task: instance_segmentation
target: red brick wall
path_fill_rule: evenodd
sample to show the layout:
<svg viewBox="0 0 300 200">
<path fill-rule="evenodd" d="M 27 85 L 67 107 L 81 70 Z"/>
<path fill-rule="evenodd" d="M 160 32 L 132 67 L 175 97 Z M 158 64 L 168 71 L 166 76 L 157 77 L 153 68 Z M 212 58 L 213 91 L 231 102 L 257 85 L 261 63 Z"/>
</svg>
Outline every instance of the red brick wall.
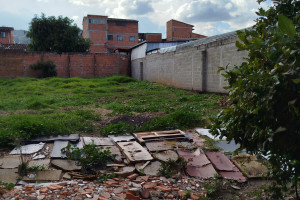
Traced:
<svg viewBox="0 0 300 200">
<path fill-rule="evenodd" d="M 1 35 L 0 38 L 0 43 L 5 44 L 14 44 L 13 35 L 13 31 L 0 31 L 1 32 L 5 32 L 5 38 L 1 38 Z"/>
<path fill-rule="evenodd" d="M 162 34 L 160 33 L 145 33 L 144 35 L 144 39 L 148 41 L 149 42 L 162 42 Z"/>
<path fill-rule="evenodd" d="M 41 72 L 36 70 L 32 70 L 29 66 L 41 60 L 47 61 L 48 60 L 52 60 L 57 68 L 58 77 L 95 77 L 108 76 L 116 74 L 129 75 L 129 71 L 130 57 L 126 55 L 112 54 L 82 54 L 78 53 L 68 54 L 40 53 L 26 53 L 4 52 L 0 52 L 0 78 L 30 77 L 39 77 Z"/>
</svg>

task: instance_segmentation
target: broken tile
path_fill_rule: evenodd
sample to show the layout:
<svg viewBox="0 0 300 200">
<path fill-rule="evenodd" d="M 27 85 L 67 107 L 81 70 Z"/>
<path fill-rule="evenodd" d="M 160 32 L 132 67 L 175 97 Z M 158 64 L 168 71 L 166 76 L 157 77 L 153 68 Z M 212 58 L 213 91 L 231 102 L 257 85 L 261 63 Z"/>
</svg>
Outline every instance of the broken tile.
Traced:
<svg viewBox="0 0 300 200">
<path fill-rule="evenodd" d="M 168 151 L 158 152 L 160 153 L 155 153 L 154 152 L 153 157 L 161 161 L 166 162 L 170 160 L 172 160 L 177 161 L 178 159 L 178 155 L 175 151 L 169 150 Z"/>
<path fill-rule="evenodd" d="M 57 167 L 66 171 L 70 171 L 81 170 L 82 167 L 77 165 L 76 166 L 76 161 L 70 160 L 54 159 L 51 162 L 51 164 Z"/>
<path fill-rule="evenodd" d="M 233 163 L 249 178 L 257 178 L 261 177 L 268 172 L 268 170 L 266 166 L 259 162 L 258 161 L 256 157 L 256 156 L 251 155 L 247 154 L 240 154 L 242 155 L 238 155 L 232 158 Z"/>
<path fill-rule="evenodd" d="M 173 148 L 172 144 L 169 143 L 165 141 L 158 141 L 154 142 L 146 142 L 145 144 L 148 149 L 150 152 L 163 151 L 168 150 L 172 150 Z"/>
<path fill-rule="evenodd" d="M 83 137 L 83 141 L 85 145 L 91 144 L 93 143 L 98 146 L 113 146 L 114 144 L 114 143 L 111 138 L 105 137 L 107 138 L 93 137 Z"/>
<path fill-rule="evenodd" d="M 53 136 L 39 137 L 32 139 L 29 141 L 36 142 L 45 142 L 60 141 L 64 141 L 77 142 L 79 139 L 79 135 L 77 134 L 72 134 L 68 135 L 63 135 Z"/>
<path fill-rule="evenodd" d="M 27 177 L 31 175 L 30 173 L 28 176 L 23 177 L 23 180 L 26 181 L 59 181 L 61 177 L 62 173 L 62 170 L 41 170 L 43 171 L 38 171 L 36 175 L 32 178 Z"/>
<path fill-rule="evenodd" d="M 157 176 L 159 175 L 159 171 L 161 167 L 161 162 L 157 161 L 153 161 L 155 162 L 152 162 L 146 166 L 143 170 L 143 173 L 146 175 L 153 176 Z"/>
<path fill-rule="evenodd" d="M 109 135 L 108 137 L 112 139 L 113 141 L 117 143 L 118 142 L 126 142 L 131 141 L 136 139 L 131 135 L 127 135 L 117 136 Z"/>
<path fill-rule="evenodd" d="M 116 175 L 124 177 L 130 176 L 129 175 L 134 173 L 135 169 L 135 167 L 133 166 L 128 166 L 124 167 L 120 168 L 121 169 L 117 172 L 114 172 Z"/>
<path fill-rule="evenodd" d="M 213 178 L 217 173 L 211 163 L 207 165 L 203 166 L 196 166 L 188 165 L 187 168 L 187 172 L 190 176 L 204 179 Z"/>
<path fill-rule="evenodd" d="M 21 163 L 21 159 L 20 155 L 13 155 L 11 156 L 7 156 L 0 158 L 0 168 L 9 169 L 18 168 Z"/>
<path fill-rule="evenodd" d="M 233 170 L 235 166 L 231 162 L 223 153 L 219 152 L 207 152 L 205 153 L 208 158 L 217 170 L 224 171 L 233 171 Z"/>
<path fill-rule="evenodd" d="M 19 148 L 17 148 L 17 147 L 10 152 L 11 155 L 21 154 L 22 153 L 23 155 L 36 153 L 37 152 L 39 151 L 44 147 L 45 143 L 42 143 L 42 142 L 38 144 L 30 144 L 22 146 Z"/>
<path fill-rule="evenodd" d="M 50 156 L 52 157 L 50 158 L 62 158 L 66 157 L 66 154 L 61 152 L 61 149 L 66 147 L 67 146 L 69 142 L 67 141 L 54 141 L 54 145 Z"/>
<path fill-rule="evenodd" d="M 44 166 L 44 169 L 49 169 L 50 161 L 50 159 L 46 159 L 42 160 L 32 160 L 28 162 L 28 167 L 40 166 Z"/>
<path fill-rule="evenodd" d="M 152 160 L 153 158 L 149 152 L 139 144 L 135 141 L 131 142 L 120 142 L 116 144 L 121 148 L 126 157 L 129 161 L 134 162 L 145 161 Z"/>
<path fill-rule="evenodd" d="M 17 182 L 17 180 L 19 176 L 17 172 L 18 172 L 18 169 L 0 169 L 0 181 L 7 183 L 11 183 L 16 184 Z"/>
</svg>

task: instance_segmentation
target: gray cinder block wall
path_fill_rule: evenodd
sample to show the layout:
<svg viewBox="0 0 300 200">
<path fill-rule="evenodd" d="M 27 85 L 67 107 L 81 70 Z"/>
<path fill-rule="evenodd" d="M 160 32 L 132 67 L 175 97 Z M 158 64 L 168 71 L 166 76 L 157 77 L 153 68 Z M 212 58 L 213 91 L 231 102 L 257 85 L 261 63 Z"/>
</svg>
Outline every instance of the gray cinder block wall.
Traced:
<svg viewBox="0 0 300 200">
<path fill-rule="evenodd" d="M 178 88 L 190 90 L 194 90 L 203 92 L 226 93 L 228 92 L 223 88 L 227 84 L 220 72 L 218 74 L 219 67 L 227 67 L 231 68 L 235 65 L 238 65 L 242 63 L 247 55 L 247 51 L 237 51 L 235 44 L 237 37 L 235 32 L 210 37 L 176 46 L 176 51 L 164 53 L 156 53 L 149 55 L 147 55 L 143 58 L 133 59 L 131 65 L 132 77 L 141 80 L 148 80 L 148 81 L 161 83 Z"/>
</svg>

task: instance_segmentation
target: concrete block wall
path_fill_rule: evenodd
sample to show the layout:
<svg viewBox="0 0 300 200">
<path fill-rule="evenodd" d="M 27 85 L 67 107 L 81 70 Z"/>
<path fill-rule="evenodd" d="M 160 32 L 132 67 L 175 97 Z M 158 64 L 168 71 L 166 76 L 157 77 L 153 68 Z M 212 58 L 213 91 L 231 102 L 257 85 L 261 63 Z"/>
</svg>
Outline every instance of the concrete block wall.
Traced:
<svg viewBox="0 0 300 200">
<path fill-rule="evenodd" d="M 222 75 L 218 73 L 219 67 L 224 67 L 228 66 L 230 68 L 243 62 L 243 58 L 247 57 L 247 51 L 242 51 L 238 52 L 235 46 L 235 42 L 238 38 L 232 38 L 230 39 L 222 40 L 199 46 L 191 47 L 173 52 L 161 54 L 160 53 L 148 55 L 145 58 L 141 59 L 132 60 L 131 66 L 132 76 L 140 80 L 143 75 L 143 80 L 161 83 L 179 88 L 206 92 L 223 93 L 228 93 L 224 88 L 227 84 Z M 143 62 L 143 74 L 141 76 L 140 66 L 140 62 Z"/>
<path fill-rule="evenodd" d="M 41 60 L 45 61 L 49 60 L 53 61 L 57 69 L 58 77 L 100 77 L 114 75 L 116 74 L 129 75 L 130 58 L 126 55 L 112 54 L 82 54 L 78 53 L 66 54 L 42 53 L 26 53 L 4 52 L 0 52 L 0 78 L 30 77 L 40 77 L 41 71 L 31 69 L 30 65 L 34 64 Z"/>
</svg>

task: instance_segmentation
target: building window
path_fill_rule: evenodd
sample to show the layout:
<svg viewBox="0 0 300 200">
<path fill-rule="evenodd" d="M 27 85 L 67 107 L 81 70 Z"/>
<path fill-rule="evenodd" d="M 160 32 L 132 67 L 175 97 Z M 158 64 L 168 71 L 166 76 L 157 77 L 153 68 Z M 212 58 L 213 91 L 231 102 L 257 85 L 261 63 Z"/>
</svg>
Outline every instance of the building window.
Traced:
<svg viewBox="0 0 300 200">
<path fill-rule="evenodd" d="M 107 39 L 109 40 L 113 40 L 113 35 L 107 35 Z"/>
<path fill-rule="evenodd" d="M 129 36 L 129 41 L 133 41 L 134 43 L 135 39 L 135 36 Z"/>
<path fill-rule="evenodd" d="M 123 41 L 123 36 L 122 35 L 118 35 L 117 38 L 118 41 Z"/>
<path fill-rule="evenodd" d="M 123 21 L 117 21 L 115 22 L 116 26 L 127 26 L 127 23 Z"/>
<path fill-rule="evenodd" d="M 5 38 L 6 37 L 6 33 L 5 32 L 1 32 L 1 38 Z"/>
<path fill-rule="evenodd" d="M 114 50 L 112 49 L 107 49 L 108 53 L 114 53 Z"/>
<path fill-rule="evenodd" d="M 107 22 L 107 20 L 106 19 L 98 18 L 89 18 L 89 23 L 92 24 L 106 24 Z"/>
</svg>

